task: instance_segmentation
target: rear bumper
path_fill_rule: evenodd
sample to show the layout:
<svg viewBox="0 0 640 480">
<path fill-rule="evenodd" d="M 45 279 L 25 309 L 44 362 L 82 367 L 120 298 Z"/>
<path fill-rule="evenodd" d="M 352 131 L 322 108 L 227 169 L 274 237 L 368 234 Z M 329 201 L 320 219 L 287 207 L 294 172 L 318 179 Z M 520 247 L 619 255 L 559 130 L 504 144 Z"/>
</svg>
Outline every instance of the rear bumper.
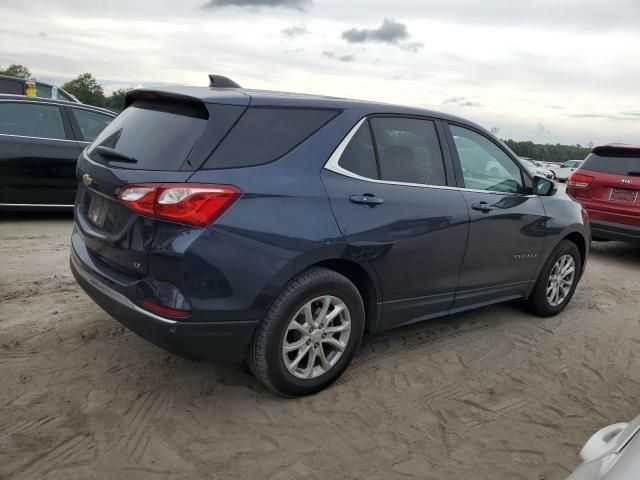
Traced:
<svg viewBox="0 0 640 480">
<path fill-rule="evenodd" d="M 592 238 L 627 242 L 640 244 L 640 227 L 638 227 L 622 224 L 600 221 L 591 221 Z"/>
<path fill-rule="evenodd" d="M 72 248 L 70 262 L 71 270 L 78 283 L 89 296 L 105 311 L 124 326 L 151 342 L 171 352 L 200 358 L 228 363 L 238 363 L 243 361 L 258 322 L 257 320 L 218 322 L 194 322 L 174 320 L 156 315 L 143 309 L 122 293 L 113 288 L 107 281 L 89 267 Z"/>
</svg>

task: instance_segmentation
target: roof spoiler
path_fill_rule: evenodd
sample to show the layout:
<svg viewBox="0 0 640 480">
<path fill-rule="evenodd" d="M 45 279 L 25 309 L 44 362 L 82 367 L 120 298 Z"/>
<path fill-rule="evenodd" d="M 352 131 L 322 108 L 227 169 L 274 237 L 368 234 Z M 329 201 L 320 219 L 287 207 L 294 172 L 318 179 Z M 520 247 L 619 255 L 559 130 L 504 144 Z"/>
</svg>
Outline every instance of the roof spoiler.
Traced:
<svg viewBox="0 0 640 480">
<path fill-rule="evenodd" d="M 618 143 L 616 144 L 610 144 L 602 146 L 597 146 L 592 149 L 592 153 L 596 155 L 602 156 L 615 157 L 628 157 L 635 158 L 640 157 L 640 146 L 636 145 L 622 144 Z"/>
<path fill-rule="evenodd" d="M 224 88 L 241 88 L 241 86 L 232 80 L 227 77 L 220 75 L 213 74 L 209 74 L 210 84 L 209 82 L 209 87 Z"/>
</svg>

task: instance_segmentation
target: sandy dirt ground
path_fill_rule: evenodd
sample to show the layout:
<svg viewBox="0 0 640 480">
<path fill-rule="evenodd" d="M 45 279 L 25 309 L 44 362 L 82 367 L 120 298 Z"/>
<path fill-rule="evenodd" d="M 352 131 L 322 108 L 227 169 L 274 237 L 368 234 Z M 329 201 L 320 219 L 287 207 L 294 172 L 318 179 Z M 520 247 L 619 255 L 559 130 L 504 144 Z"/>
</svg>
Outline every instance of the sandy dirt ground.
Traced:
<svg viewBox="0 0 640 480">
<path fill-rule="evenodd" d="M 629 420 L 640 413 L 640 249 L 617 243 L 595 244 L 584 279 L 569 309 L 553 319 L 539 319 L 521 311 L 517 305 L 503 305 L 406 328 L 365 340 L 354 364 L 334 387 L 312 397 L 286 400 L 273 395 L 245 372 L 209 363 L 185 360 L 165 352 L 126 330 L 101 310 L 76 286 L 68 267 L 71 216 L 55 215 L 43 218 L 18 216 L 0 219 L 0 478 L 59 479 L 125 478 L 144 479 L 384 479 L 409 478 L 483 480 L 562 479 L 579 463 L 577 454 L 586 439 L 598 429 L 613 422 Z"/>
</svg>

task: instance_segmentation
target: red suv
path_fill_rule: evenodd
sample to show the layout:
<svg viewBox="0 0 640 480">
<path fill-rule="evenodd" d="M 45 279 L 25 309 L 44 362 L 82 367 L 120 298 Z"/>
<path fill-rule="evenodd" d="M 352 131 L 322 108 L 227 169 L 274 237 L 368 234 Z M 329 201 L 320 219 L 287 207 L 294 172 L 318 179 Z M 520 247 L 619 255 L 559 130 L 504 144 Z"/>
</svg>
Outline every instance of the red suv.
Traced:
<svg viewBox="0 0 640 480">
<path fill-rule="evenodd" d="M 636 243 L 640 243 L 640 146 L 613 144 L 594 148 L 578 170 L 571 175 L 567 182 L 567 193 L 580 203 L 587 210 L 591 223 L 592 236 L 594 240 L 615 240 Z"/>
</svg>

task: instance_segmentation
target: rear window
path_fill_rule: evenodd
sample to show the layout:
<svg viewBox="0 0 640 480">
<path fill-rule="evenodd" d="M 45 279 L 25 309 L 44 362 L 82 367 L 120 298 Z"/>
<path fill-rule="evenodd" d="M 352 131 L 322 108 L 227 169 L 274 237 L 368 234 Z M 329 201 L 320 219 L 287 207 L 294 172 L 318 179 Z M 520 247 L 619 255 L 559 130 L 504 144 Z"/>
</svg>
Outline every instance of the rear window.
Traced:
<svg viewBox="0 0 640 480">
<path fill-rule="evenodd" d="M 294 108 L 250 107 L 202 167 L 208 169 L 231 168 L 253 166 L 271 162 L 285 155 L 309 137 L 330 120 L 337 115 L 337 111 L 329 110 Z"/>
<path fill-rule="evenodd" d="M 587 170 L 605 173 L 621 175 L 640 174 L 640 155 L 633 157 L 628 156 L 626 157 L 619 156 L 613 157 L 590 154 L 581 166 L 582 169 Z"/>
<path fill-rule="evenodd" d="M 88 156 L 95 161 L 112 165 L 130 169 L 175 171 L 181 168 L 207 125 L 208 113 L 204 105 L 181 103 L 137 101 L 122 112 L 99 134 L 87 151 Z M 94 150 L 99 146 L 109 147 L 129 157 L 136 159 L 136 163 L 121 163 L 111 158 L 103 158 Z"/>
</svg>

